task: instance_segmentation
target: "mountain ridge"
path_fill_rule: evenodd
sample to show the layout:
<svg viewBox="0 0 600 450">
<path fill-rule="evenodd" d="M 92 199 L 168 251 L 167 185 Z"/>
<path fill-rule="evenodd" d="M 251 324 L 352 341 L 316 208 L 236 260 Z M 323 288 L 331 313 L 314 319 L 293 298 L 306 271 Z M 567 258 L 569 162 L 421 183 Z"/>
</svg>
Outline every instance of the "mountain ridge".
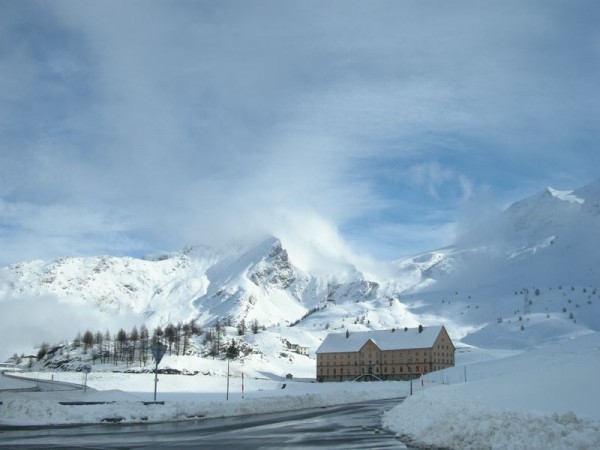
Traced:
<svg viewBox="0 0 600 450">
<path fill-rule="evenodd" d="M 215 249 L 204 246 L 189 246 L 178 252 L 162 252 L 142 258 L 103 256 L 83 258 L 67 257 L 49 261 L 34 260 L 15 264 L 0 269 L 0 301 L 16 301 L 20 298 L 54 296 L 64 305 L 89 311 L 93 310 L 109 316 L 128 313 L 151 326 L 194 319 L 202 326 L 212 326 L 218 318 L 234 323 L 256 321 L 267 327 L 295 326 L 300 332 L 312 333 L 347 328 L 359 330 L 403 326 L 446 324 L 451 336 L 459 340 L 478 333 L 491 333 L 490 325 L 499 319 L 518 321 L 523 312 L 522 290 L 540 291 L 541 310 L 533 312 L 550 321 L 536 326 L 562 330 L 600 330 L 600 324 L 588 314 L 597 311 L 596 294 L 592 295 L 600 268 L 600 245 L 594 237 L 600 227 L 600 181 L 572 191 L 560 191 L 550 188 L 512 204 L 490 228 L 490 238 L 464 242 L 388 263 L 387 270 L 392 276 L 372 278 L 353 265 L 347 263 L 343 274 L 312 274 L 297 267 L 280 239 L 270 235 L 250 245 L 232 244 Z M 549 338 L 545 331 L 520 341 L 523 345 Z M 563 295 L 568 285 L 578 292 L 569 298 Z M 560 286 L 565 288 L 559 297 L 550 298 L 549 291 L 557 292 Z M 509 342 L 505 339 L 488 337 L 488 341 Z M 589 299 L 582 294 L 589 289 Z M 585 310 L 589 316 L 578 317 Z"/>
</svg>

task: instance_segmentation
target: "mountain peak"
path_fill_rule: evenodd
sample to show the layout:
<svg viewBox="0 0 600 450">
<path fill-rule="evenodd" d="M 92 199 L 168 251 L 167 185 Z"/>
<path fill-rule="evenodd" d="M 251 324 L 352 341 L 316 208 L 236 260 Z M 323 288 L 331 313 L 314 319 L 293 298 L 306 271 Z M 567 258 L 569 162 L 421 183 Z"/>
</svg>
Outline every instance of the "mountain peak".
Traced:
<svg viewBox="0 0 600 450">
<path fill-rule="evenodd" d="M 272 237 L 263 241 L 262 247 L 268 249 L 264 256 L 257 262 L 253 264 L 249 272 L 248 277 L 252 282 L 258 286 L 265 284 L 280 289 L 287 289 L 296 279 L 297 268 L 292 265 L 289 259 L 287 251 L 283 247 L 281 241 L 276 238 Z"/>
</svg>

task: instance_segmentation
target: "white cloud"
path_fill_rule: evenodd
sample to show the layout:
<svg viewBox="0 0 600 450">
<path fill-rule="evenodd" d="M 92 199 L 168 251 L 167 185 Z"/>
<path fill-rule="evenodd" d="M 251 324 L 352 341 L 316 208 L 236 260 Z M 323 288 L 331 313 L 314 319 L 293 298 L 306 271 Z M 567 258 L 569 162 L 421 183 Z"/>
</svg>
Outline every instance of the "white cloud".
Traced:
<svg viewBox="0 0 600 450">
<path fill-rule="evenodd" d="M 0 195 L 5 209 L 0 214 L 0 243 L 16 242 L 2 256 L 4 263 L 31 256 L 52 254 L 113 253 L 174 248 L 195 241 L 210 242 L 275 231 L 279 210 L 291 211 L 308 223 L 316 216 L 334 230 L 374 217 L 381 224 L 411 223 L 439 207 L 446 188 L 455 195 L 450 210 L 469 198 L 490 178 L 497 177 L 499 190 L 510 177 L 513 189 L 569 171 L 573 180 L 593 176 L 598 155 L 580 142 L 594 142 L 600 131 L 592 119 L 600 106 L 593 90 L 599 71 L 594 44 L 598 32 L 578 11 L 558 5 L 507 3 L 492 8 L 476 3 L 407 6 L 396 2 L 270 2 L 236 3 L 92 2 L 61 1 L 50 3 L 12 4 L 0 20 L 0 41 L 13 43 L 0 61 L 0 98 L 6 106 L 0 113 Z M 394 196 L 377 166 L 383 158 L 388 170 L 407 175 L 412 185 L 403 195 L 402 210 L 391 212 Z M 415 243 L 396 239 L 399 250 Z M 19 218 L 6 211 L 19 211 Z"/>
<path fill-rule="evenodd" d="M 20 297 L 16 299 L 9 295 L 1 295 L 0 304 L 10 304 L 10 310 L 6 309 L 4 313 L 0 315 L 0 340 L 5 344 L 0 352 L 0 360 L 4 361 L 14 353 L 36 354 L 35 348 L 40 346 L 44 342 L 52 344 L 72 341 L 78 333 L 89 329 L 95 332 L 109 330 L 112 334 L 122 327 L 128 331 L 137 320 L 135 316 L 122 313 L 117 316 L 104 317 L 102 313 L 89 308 L 59 300 L 52 296 Z"/>
</svg>

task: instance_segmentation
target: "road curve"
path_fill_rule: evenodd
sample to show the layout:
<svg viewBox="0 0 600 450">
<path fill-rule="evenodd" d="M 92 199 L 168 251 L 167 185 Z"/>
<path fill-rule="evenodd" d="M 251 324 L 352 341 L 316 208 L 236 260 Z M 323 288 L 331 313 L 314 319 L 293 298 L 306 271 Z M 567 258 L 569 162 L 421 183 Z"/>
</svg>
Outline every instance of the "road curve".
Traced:
<svg viewBox="0 0 600 450">
<path fill-rule="evenodd" d="M 90 425 L 53 428 L 49 427 L 33 427 L 17 429 L 6 427 L 0 430 L 0 448 L 18 449 L 22 448 L 101 449 L 165 449 L 198 448 L 215 450 L 248 449 L 256 450 L 293 449 L 363 449 L 394 449 L 407 448 L 391 433 L 381 428 L 381 415 L 403 399 L 389 399 L 356 404 L 283 413 L 201 420 L 189 422 L 131 425 Z"/>
</svg>

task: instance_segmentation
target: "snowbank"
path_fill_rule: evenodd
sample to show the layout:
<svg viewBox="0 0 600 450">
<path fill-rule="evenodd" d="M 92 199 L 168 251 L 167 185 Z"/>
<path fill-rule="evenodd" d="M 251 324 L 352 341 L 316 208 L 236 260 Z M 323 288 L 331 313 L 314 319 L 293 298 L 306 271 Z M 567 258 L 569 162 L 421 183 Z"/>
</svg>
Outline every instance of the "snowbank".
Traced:
<svg viewBox="0 0 600 450">
<path fill-rule="evenodd" d="M 78 424 L 111 421 L 123 423 L 193 420 L 202 417 L 219 417 L 268 413 L 352 403 L 375 399 L 405 396 L 407 392 L 407 384 L 402 382 L 370 383 L 329 383 L 325 384 L 286 382 L 283 390 L 283 383 L 266 380 L 255 380 L 251 385 L 254 390 L 247 392 L 243 400 L 239 391 L 231 391 L 229 400 L 225 400 L 225 392 L 188 392 L 184 390 L 165 392 L 159 391 L 158 400 L 166 400 L 164 404 L 146 404 L 142 401 L 152 400 L 152 392 L 92 391 L 83 395 L 82 391 L 74 392 L 0 393 L 3 404 L 0 408 L 0 424 L 10 425 Z M 172 386 L 176 385 L 175 380 L 192 380 L 197 377 L 175 375 L 160 377 Z M 139 379 L 133 374 L 120 374 L 122 385 L 133 384 Z M 62 405 L 61 401 L 108 402 L 101 404 L 73 405 Z M 179 389 L 185 389 L 185 384 L 179 384 Z"/>
<path fill-rule="evenodd" d="M 402 436 L 404 440 L 438 447 L 464 449 L 585 449 L 600 448 L 600 387 L 597 380 L 600 370 L 600 336 L 595 334 L 495 362 L 488 362 L 468 368 L 469 374 L 494 373 L 493 378 L 481 379 L 460 384 L 431 387 L 433 379 L 403 403 L 384 415 L 384 425 Z"/>
</svg>

